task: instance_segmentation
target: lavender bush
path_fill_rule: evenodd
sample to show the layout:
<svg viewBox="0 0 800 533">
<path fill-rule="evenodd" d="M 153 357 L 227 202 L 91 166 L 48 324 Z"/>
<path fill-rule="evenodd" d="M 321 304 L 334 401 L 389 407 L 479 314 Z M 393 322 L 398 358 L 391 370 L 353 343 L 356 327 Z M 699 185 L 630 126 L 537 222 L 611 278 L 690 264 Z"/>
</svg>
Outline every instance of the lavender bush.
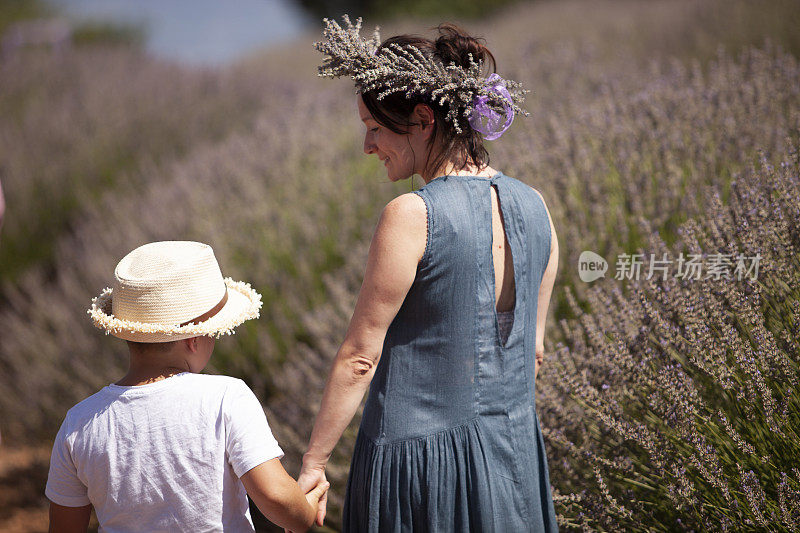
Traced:
<svg viewBox="0 0 800 533">
<path fill-rule="evenodd" d="M 574 319 L 560 321 L 567 342 L 556 349 L 546 382 L 552 389 L 542 403 L 549 423 L 544 430 L 547 440 L 570 453 L 553 467 L 553 480 L 559 489 L 560 524 L 584 529 L 674 531 L 726 531 L 760 527 L 791 532 L 800 529 L 800 400 L 797 386 L 800 373 L 800 263 L 797 253 L 800 248 L 800 160 L 795 143 L 791 159 L 774 168 L 766 159 L 734 179 L 726 205 L 721 202 L 719 187 L 709 188 L 704 196 L 709 209 L 703 219 L 682 224 L 678 241 L 670 247 L 653 231 L 647 250 L 659 258 L 665 254 L 727 254 L 762 257 L 756 277 L 701 275 L 699 280 L 657 275 L 650 279 L 632 280 L 623 293 L 617 280 L 608 280 L 588 291 L 590 309 L 585 313 L 573 302 Z"/>
<path fill-rule="evenodd" d="M 755 147 L 760 147 L 771 158 L 781 159 L 785 154 L 785 137 L 799 135 L 800 119 L 800 66 L 795 58 L 771 47 L 746 50 L 736 59 L 722 53 L 704 69 L 697 61 L 689 67 L 677 61 L 651 62 L 645 74 L 606 72 L 592 68 L 597 63 L 590 51 L 564 47 L 544 56 L 546 81 L 570 96 L 541 95 L 543 108 L 513 132 L 514 143 L 499 143 L 491 155 L 499 161 L 509 161 L 511 174 L 526 177 L 543 193 L 555 218 L 571 222 L 559 225 L 559 237 L 569 244 L 563 247 L 565 264 L 575 265 L 582 250 L 591 249 L 603 255 L 613 255 L 645 244 L 637 220 L 644 217 L 671 243 L 681 222 L 703 212 L 702 188 L 717 182 L 725 199 L 731 175 L 743 169 L 755 156 Z M 573 288 L 581 301 L 584 286 L 571 270 L 561 282 Z M 523 142 L 531 147 L 526 150 L 519 149 Z M 561 293 L 556 298 L 566 307 Z"/>
<path fill-rule="evenodd" d="M 83 205 L 95 202 L 118 182 L 132 179 L 138 166 L 144 164 L 154 165 L 185 153 L 191 146 L 223 138 L 233 130 L 245 128 L 251 123 L 250 117 L 260 106 L 263 97 L 260 85 L 226 72 L 194 71 L 152 59 L 136 49 L 81 47 L 52 53 L 40 50 L 22 50 L 0 60 L 0 175 L 3 179 L 8 207 L 0 251 L 0 280 L 10 284 L 31 265 L 53 267 L 53 249 L 57 240 L 70 232 L 74 217 L 79 219 Z"/>
</svg>

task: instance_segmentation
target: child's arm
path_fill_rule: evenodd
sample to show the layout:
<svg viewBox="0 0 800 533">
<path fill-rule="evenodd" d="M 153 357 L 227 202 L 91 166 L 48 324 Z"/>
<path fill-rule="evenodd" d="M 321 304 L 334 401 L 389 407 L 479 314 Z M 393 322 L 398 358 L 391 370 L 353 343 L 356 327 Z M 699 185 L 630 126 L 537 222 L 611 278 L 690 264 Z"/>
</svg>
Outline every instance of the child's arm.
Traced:
<svg viewBox="0 0 800 533">
<path fill-rule="evenodd" d="M 87 531 L 91 515 L 92 506 L 90 505 L 79 507 L 68 507 L 59 505 L 51 502 L 49 510 L 49 533 L 68 533 L 77 532 L 84 533 Z"/>
<path fill-rule="evenodd" d="M 49 531 L 70 533 L 75 532 L 85 533 L 88 529 L 92 508 L 88 495 L 87 487 L 83 483 L 78 475 L 76 466 L 73 460 L 72 450 L 67 436 L 70 432 L 69 412 L 55 439 L 51 455 L 45 494 L 50 501 L 49 516 Z"/>
<path fill-rule="evenodd" d="M 278 458 L 274 458 L 259 465 L 241 476 L 241 480 L 247 492 L 262 513 L 271 521 L 277 525 L 293 531 L 305 531 L 314 523 L 317 512 L 317 505 L 320 498 L 328 490 L 329 482 L 319 484 L 307 494 L 304 493 L 294 479 L 286 472 Z"/>
</svg>

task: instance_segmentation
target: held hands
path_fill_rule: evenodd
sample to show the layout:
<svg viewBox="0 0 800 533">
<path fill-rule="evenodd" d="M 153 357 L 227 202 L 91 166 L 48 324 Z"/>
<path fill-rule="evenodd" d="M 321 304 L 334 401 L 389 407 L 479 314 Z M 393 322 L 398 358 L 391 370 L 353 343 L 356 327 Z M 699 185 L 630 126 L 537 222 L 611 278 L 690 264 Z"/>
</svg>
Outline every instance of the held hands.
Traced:
<svg viewBox="0 0 800 533">
<path fill-rule="evenodd" d="M 320 501 L 325 501 L 325 495 L 330 485 L 324 477 L 302 487 L 284 469 L 279 458 L 276 457 L 252 469 L 241 476 L 242 483 L 248 494 L 268 519 L 292 531 L 306 531 L 317 522 Z"/>
<path fill-rule="evenodd" d="M 298 483 L 301 489 L 307 492 L 307 498 L 310 504 L 317 509 L 316 525 L 322 526 L 326 514 L 327 496 L 327 489 L 330 485 L 327 481 L 324 467 L 310 467 L 304 462 L 301 472 L 298 478 Z M 314 502 L 309 497 L 314 491 L 313 489 L 321 485 L 328 485 L 322 493 Z"/>
<path fill-rule="evenodd" d="M 323 475 L 323 479 L 319 481 L 314 488 L 306 493 L 306 498 L 310 506 L 315 509 L 319 509 L 319 503 L 321 499 L 327 500 L 327 492 L 330 486 L 329 482 L 325 480 Z M 314 522 L 321 527 L 322 524 L 322 520 L 317 512 L 317 518 Z"/>
<path fill-rule="evenodd" d="M 326 512 L 327 494 L 330 484 L 327 480 L 324 471 L 324 467 L 320 468 L 310 469 L 304 464 L 297 482 L 300 487 L 306 494 L 306 498 L 310 506 L 317 510 L 316 517 L 314 523 L 319 526 L 322 526 Z M 294 533 L 285 529 L 285 533 Z"/>
</svg>

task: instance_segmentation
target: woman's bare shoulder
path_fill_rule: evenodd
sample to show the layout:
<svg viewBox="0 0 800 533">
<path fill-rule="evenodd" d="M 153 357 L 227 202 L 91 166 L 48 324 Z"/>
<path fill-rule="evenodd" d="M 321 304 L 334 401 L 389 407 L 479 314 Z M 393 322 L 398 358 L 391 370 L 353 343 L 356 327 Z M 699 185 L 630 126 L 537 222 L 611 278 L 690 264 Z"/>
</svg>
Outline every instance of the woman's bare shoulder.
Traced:
<svg viewBox="0 0 800 533">
<path fill-rule="evenodd" d="M 402 226 L 406 232 L 419 233 L 420 228 L 423 236 L 426 234 L 427 224 L 427 208 L 425 202 L 421 196 L 413 192 L 409 192 L 401 195 L 390 201 L 384 208 L 381 216 L 382 222 L 392 225 Z"/>
<path fill-rule="evenodd" d="M 395 198 L 388 203 L 384 209 L 385 212 L 390 211 L 397 215 L 413 217 L 425 216 L 427 211 L 425 203 L 423 199 L 420 195 L 413 192 L 409 192 L 401 195 Z"/>
<path fill-rule="evenodd" d="M 427 208 L 425 202 L 417 193 L 405 193 L 393 199 L 384 208 L 378 226 L 378 233 L 402 246 L 407 247 L 408 251 L 419 259 L 421 258 L 427 243 Z"/>
</svg>

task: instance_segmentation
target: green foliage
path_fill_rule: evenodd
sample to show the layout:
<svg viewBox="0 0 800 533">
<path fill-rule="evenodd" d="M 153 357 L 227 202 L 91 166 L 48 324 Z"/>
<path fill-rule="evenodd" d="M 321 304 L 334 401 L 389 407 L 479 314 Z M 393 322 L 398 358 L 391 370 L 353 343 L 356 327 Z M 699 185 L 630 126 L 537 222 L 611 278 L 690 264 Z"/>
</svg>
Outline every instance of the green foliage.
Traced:
<svg viewBox="0 0 800 533">
<path fill-rule="evenodd" d="M 72 32 L 72 39 L 74 44 L 79 45 L 111 45 L 140 46 L 144 43 L 146 36 L 146 29 L 142 26 L 114 24 L 105 22 L 86 22 L 75 27 Z"/>
<path fill-rule="evenodd" d="M 0 0 L 0 36 L 2 36 L 8 26 L 18 21 L 23 20 L 44 17 L 52 14 L 52 9 L 40 0 Z"/>
</svg>

